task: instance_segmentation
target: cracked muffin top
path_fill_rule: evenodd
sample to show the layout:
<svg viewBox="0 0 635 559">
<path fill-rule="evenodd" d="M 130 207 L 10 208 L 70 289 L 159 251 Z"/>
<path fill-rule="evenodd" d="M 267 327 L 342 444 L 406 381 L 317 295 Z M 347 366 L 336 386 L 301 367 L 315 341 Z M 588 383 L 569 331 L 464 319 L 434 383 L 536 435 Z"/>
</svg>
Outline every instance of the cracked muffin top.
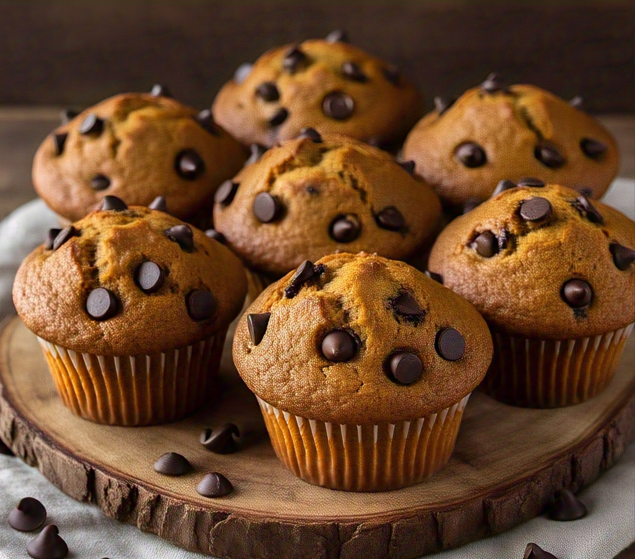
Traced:
<svg viewBox="0 0 635 559">
<path fill-rule="evenodd" d="M 470 303 L 405 263 L 365 253 L 342 253 L 324 257 L 314 264 L 308 261 L 265 290 L 247 310 L 238 323 L 233 341 L 233 358 L 241 377 L 259 398 L 279 409 L 305 418 L 344 424 L 371 424 L 418 419 L 440 411 L 458 402 L 475 388 L 484 377 L 492 356 L 492 342 L 486 323 Z"/>
<path fill-rule="evenodd" d="M 505 86 L 496 75 L 491 75 L 478 87 L 469 90 L 453 103 L 439 98 L 435 100 L 437 109 L 424 117 L 410 133 L 404 145 L 404 157 L 416 161 L 416 171 L 436 189 L 442 200 L 450 206 L 459 207 L 468 202 L 479 202 L 489 198 L 500 180 L 508 179 L 514 181 L 527 177 L 535 177 L 545 182 L 565 185 L 585 192 L 593 198 L 600 198 L 617 174 L 619 159 L 617 144 L 609 132 L 598 122 L 580 109 L 582 99 L 576 98 L 570 103 L 540 88 L 530 85 Z"/>
<path fill-rule="evenodd" d="M 156 196 L 164 196 L 173 215 L 188 221 L 195 220 L 199 214 L 209 216 L 213 203 L 213 194 L 219 185 L 238 171 L 247 158 L 241 145 L 213 121 L 210 110 L 199 112 L 169 97 L 166 90 L 155 86 L 152 93 L 126 93 L 109 98 L 85 110 L 53 131 L 42 143 L 36 153 L 33 165 L 33 180 L 36 191 L 57 214 L 70 221 L 78 220 L 98 208 L 105 195 L 114 195 L 133 205 L 148 205 Z"/>
<path fill-rule="evenodd" d="M 236 71 L 233 78 L 220 90 L 212 106 L 215 119 L 236 138 L 244 144 L 258 143 L 270 147 L 283 140 L 296 137 L 304 127 L 313 127 L 321 133 L 343 134 L 380 146 L 389 146 L 402 140 L 422 114 L 422 98 L 410 81 L 403 77 L 395 67 L 347 43 L 343 34 L 334 32 L 324 40 L 311 40 L 275 48 L 265 53 L 253 64 L 243 64 Z"/>
<path fill-rule="evenodd" d="M 411 174 L 412 167 L 407 163 L 399 164 L 387 153 L 351 138 L 335 135 L 320 136 L 314 129 L 307 129 L 300 137 L 265 152 L 261 159 L 247 166 L 232 180 L 223 185 L 217 192 L 214 216 L 215 229 L 224 236 L 228 246 L 240 256 L 249 268 L 279 277 L 297 266 L 305 259 L 315 260 L 327 254 L 342 250 L 349 252 L 366 251 L 401 260 L 411 257 L 436 233 L 441 214 L 440 202 L 432 189 L 424 182 Z"/>
<path fill-rule="evenodd" d="M 76 351 L 104 355 L 126 355 L 151 354 L 191 344 L 226 328 L 241 309 L 246 292 L 246 278 L 240 261 L 227 249 L 198 230 L 164 212 L 143 207 L 129 207 L 115 197 L 105 197 L 103 210 L 94 212 L 63 230 L 52 230 L 46 243 L 33 251 L 23 262 L 17 273 L 13 288 L 13 299 L 18 313 L 29 329 L 45 340 Z"/>
<path fill-rule="evenodd" d="M 429 260 L 430 271 L 441 276 L 443 284 L 472 302 L 495 330 L 531 338 L 566 339 L 592 336 L 619 329 L 635 321 L 635 223 L 612 207 L 590 200 L 576 191 L 559 185 L 549 185 L 533 180 L 530 185 L 509 188 L 449 224 L 435 241 Z"/>
</svg>

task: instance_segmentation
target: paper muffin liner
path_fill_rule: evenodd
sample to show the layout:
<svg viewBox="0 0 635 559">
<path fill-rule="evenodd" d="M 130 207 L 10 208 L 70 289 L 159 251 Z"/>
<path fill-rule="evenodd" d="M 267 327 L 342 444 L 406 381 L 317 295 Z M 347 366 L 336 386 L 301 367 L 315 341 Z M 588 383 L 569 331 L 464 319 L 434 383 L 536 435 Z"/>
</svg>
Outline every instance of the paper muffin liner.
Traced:
<svg viewBox="0 0 635 559">
<path fill-rule="evenodd" d="M 226 331 L 195 343 L 164 352 L 147 355 L 121 356 L 107 356 L 76 352 L 39 338 L 57 390 L 64 404 L 80 417 L 104 424 L 127 426 L 139 426 L 166 423 L 180 419 L 194 412 L 208 401 L 212 386 L 212 380 L 219 367 Z"/>
<path fill-rule="evenodd" d="M 248 287 L 247 294 L 247 303 L 251 304 L 266 288 L 277 280 L 270 277 L 264 274 L 247 269 L 246 270 Z"/>
<path fill-rule="evenodd" d="M 633 330 L 634 323 L 623 328 L 595 336 L 564 340 L 546 340 L 517 337 L 492 331 L 494 344 L 494 356 L 482 386 L 487 393 L 498 400 L 517 406 L 543 408 L 561 407 L 580 403 L 600 393 L 608 384 L 612 378 L 620 359 L 625 342 Z"/>
<path fill-rule="evenodd" d="M 259 403 L 274 450 L 285 466 L 304 481 L 333 489 L 352 491 L 382 491 L 396 489 L 416 484 L 429 477 L 447 463 L 453 450 L 464 410 L 469 398 L 469 394 L 457 403 L 434 414 L 416 420 L 393 423 L 350 425 L 318 421 L 297 416 L 278 409 L 259 398 Z"/>
</svg>

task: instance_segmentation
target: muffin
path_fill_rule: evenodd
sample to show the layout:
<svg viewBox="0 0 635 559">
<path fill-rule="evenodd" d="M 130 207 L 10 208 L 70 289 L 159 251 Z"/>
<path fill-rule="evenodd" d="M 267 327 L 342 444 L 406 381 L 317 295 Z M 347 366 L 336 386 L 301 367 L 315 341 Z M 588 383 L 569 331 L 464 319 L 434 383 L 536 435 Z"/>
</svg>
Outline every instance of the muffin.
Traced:
<svg viewBox="0 0 635 559">
<path fill-rule="evenodd" d="M 269 150 L 257 161 L 247 166 L 231 181 L 217 191 L 214 213 L 215 227 L 230 247 L 253 273 L 251 279 L 257 293 L 267 284 L 299 266 L 305 260 L 317 260 L 323 256 L 340 250 L 350 252 L 365 251 L 400 260 L 412 258 L 430 244 L 438 230 L 441 213 L 440 203 L 434 191 L 424 182 L 411 174 L 412 168 L 408 163 L 399 164 L 387 153 L 351 138 L 338 135 L 322 135 L 308 128 L 299 138 L 287 141 Z"/>
<path fill-rule="evenodd" d="M 484 377 L 492 355 L 492 342 L 485 322 L 471 304 L 407 264 L 363 253 L 329 255 L 312 264 L 308 261 L 265 290 L 238 321 L 233 344 L 233 356 L 238 372 L 257 398 L 276 454 L 287 468 L 307 482 L 335 489 L 355 491 L 382 491 L 413 485 L 434 474 L 450 458 L 468 396 Z"/>
<path fill-rule="evenodd" d="M 243 64 L 217 94 L 212 107 L 214 118 L 235 137 L 245 145 L 255 143 L 270 147 L 281 141 L 296 137 L 304 127 L 313 127 L 321 133 L 337 133 L 382 146 L 389 147 L 401 141 L 422 114 L 422 98 L 413 85 L 393 66 L 345 42 L 342 33 L 333 33 L 324 40 L 316 39 L 275 48 L 265 53 L 253 64 Z"/>
<path fill-rule="evenodd" d="M 204 226 L 199 220 L 201 216 L 207 218 L 211 213 L 214 192 L 223 181 L 233 176 L 242 166 L 246 158 L 244 148 L 213 121 L 210 110 L 197 112 L 166 95 L 166 90 L 156 86 L 152 93 L 129 93 L 117 95 L 87 109 L 65 122 L 43 141 L 36 153 L 33 165 L 33 181 L 36 191 L 53 210 L 67 222 L 79 220 L 99 207 L 105 195 L 113 195 L 127 201 L 130 205 L 148 205 L 158 196 L 165 196 L 171 212 L 178 218 Z"/>
<path fill-rule="evenodd" d="M 409 134 L 404 145 L 404 157 L 415 161 L 417 173 L 433 186 L 446 205 L 456 210 L 468 203 L 472 205 L 490 197 L 499 181 L 506 179 L 516 181 L 526 177 L 535 177 L 545 182 L 587 189 L 586 194 L 593 198 L 600 198 L 617 174 L 619 163 L 618 146 L 609 132 L 597 121 L 580 109 L 580 98 L 568 102 L 534 85 L 505 86 L 497 75 L 491 75 L 478 87 L 468 90 L 454 102 L 436 98 L 436 110 L 424 117 Z"/>
<path fill-rule="evenodd" d="M 631 334 L 635 317 L 635 223 L 613 208 L 589 199 L 573 190 L 559 185 L 546 185 L 534 179 L 508 189 L 449 224 L 434 243 L 429 262 L 430 270 L 442 278 L 443 284 L 472 302 L 488 322 L 493 334 L 495 351 L 493 361 L 483 385 L 486 391 L 497 399 L 514 405 L 545 408 L 576 404 L 596 395 L 609 383 L 619 360 L 626 338 Z"/>
<path fill-rule="evenodd" d="M 103 203 L 104 208 L 61 230 L 52 230 L 46 243 L 32 252 L 18 270 L 13 289 L 13 298 L 18 313 L 26 325 L 39 339 L 61 399 L 75 414 L 99 423 L 119 425 L 149 425 L 177 420 L 193 412 L 213 398 L 213 378 L 218 368 L 228 325 L 241 309 L 246 290 L 246 281 L 240 261 L 227 249 L 201 232 L 164 212 L 143 207 L 127 207 L 121 200 L 107 195 Z"/>
</svg>

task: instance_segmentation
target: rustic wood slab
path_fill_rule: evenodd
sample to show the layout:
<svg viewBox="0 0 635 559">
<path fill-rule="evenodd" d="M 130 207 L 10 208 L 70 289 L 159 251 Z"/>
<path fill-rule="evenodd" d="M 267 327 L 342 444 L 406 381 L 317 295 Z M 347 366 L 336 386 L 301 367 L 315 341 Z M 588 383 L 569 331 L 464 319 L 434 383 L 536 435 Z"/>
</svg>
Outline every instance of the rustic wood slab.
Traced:
<svg viewBox="0 0 635 559">
<path fill-rule="evenodd" d="M 314 558 L 325 559 L 407 559 L 496 534 L 542 513 L 556 489 L 566 486 L 577 490 L 591 483 L 622 454 L 625 444 L 635 436 L 635 336 L 630 339 L 613 382 L 601 395 L 583 404 L 557 410 L 531 410 L 502 405 L 477 391 L 468 404 L 454 455 L 448 465 L 430 480 L 414 487 L 386 493 L 345 493 L 312 486 L 296 478 L 279 463 L 269 443 L 256 401 L 239 380 L 228 359 L 224 361 L 222 383 L 225 391 L 219 406 L 171 425 L 139 428 L 105 427 L 77 418 L 60 403 L 35 337 L 16 317 L 6 325 L 0 339 L 0 437 L 26 462 L 37 467 L 49 480 L 73 498 L 98 505 L 109 517 L 128 522 L 188 549 L 234 559 Z M 219 456 L 206 450 L 197 442 L 201 429 L 229 421 L 237 423 L 243 435 L 239 453 Z M 154 472 L 152 465 L 156 458 L 166 451 L 180 452 L 190 460 L 196 472 L 173 479 Z M 209 471 L 225 473 L 237 490 L 223 499 L 206 499 L 195 492 L 196 483 Z"/>
</svg>

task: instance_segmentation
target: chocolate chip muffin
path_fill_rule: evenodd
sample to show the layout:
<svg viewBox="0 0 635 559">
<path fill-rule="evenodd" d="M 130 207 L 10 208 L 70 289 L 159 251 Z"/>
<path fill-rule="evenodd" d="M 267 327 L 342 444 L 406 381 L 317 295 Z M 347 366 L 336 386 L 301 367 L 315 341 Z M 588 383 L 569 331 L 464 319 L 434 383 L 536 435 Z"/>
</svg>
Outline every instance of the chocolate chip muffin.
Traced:
<svg viewBox="0 0 635 559">
<path fill-rule="evenodd" d="M 474 204 L 488 199 L 501 179 L 516 181 L 526 177 L 535 177 L 549 183 L 561 184 L 577 189 L 588 189 L 585 193 L 593 198 L 600 198 L 617 174 L 619 162 L 618 148 L 614 138 L 600 123 L 581 110 L 581 98 L 568 102 L 534 85 L 505 86 L 497 75 L 491 75 L 478 87 L 469 90 L 454 102 L 436 98 L 436 110 L 424 117 L 409 134 L 404 145 L 404 157 L 415 161 L 417 172 L 436 189 L 443 201 L 455 210 L 467 203 Z"/>
<path fill-rule="evenodd" d="M 471 301 L 487 320 L 494 335 L 495 355 L 484 383 L 485 390 L 500 400 L 521 406 L 542 407 L 564 406 L 581 402 L 600 392 L 611 379 L 635 319 L 635 223 L 613 208 L 587 198 L 571 189 L 557 185 L 546 185 L 534 179 L 509 188 L 448 225 L 435 242 L 430 256 L 429 269 L 442 277 L 443 284 Z"/>
<path fill-rule="evenodd" d="M 380 491 L 412 485 L 435 473 L 450 458 L 467 398 L 484 376 L 492 356 L 492 342 L 485 322 L 471 304 L 407 264 L 364 253 L 343 253 L 324 257 L 314 264 L 308 261 L 265 290 L 247 310 L 236 327 L 232 354 L 240 375 L 258 399 L 276 454 L 289 469 L 306 481 L 331 488 L 358 491 Z"/>
<path fill-rule="evenodd" d="M 247 166 L 232 180 L 223 185 L 217 192 L 214 216 L 216 230 L 223 235 L 227 244 L 255 274 L 253 281 L 266 285 L 296 267 L 304 260 L 316 260 L 325 255 L 341 250 L 349 252 L 368 251 L 390 258 L 405 260 L 420 252 L 426 243 L 430 244 L 437 230 L 441 215 L 441 207 L 437 196 L 426 183 L 412 175 L 412 166 L 407 163 L 399 164 L 387 153 L 351 138 L 337 135 L 321 135 L 313 129 L 307 129 L 299 138 L 285 142 L 269 150 L 257 161 Z"/>
<path fill-rule="evenodd" d="M 18 313 L 28 328 L 38 336 L 62 400 L 77 415 L 101 423 L 124 425 L 148 425 L 176 420 L 194 411 L 209 401 L 214 374 L 218 368 L 227 327 L 241 309 L 246 290 L 244 271 L 238 259 L 227 249 L 201 232 L 164 212 L 143 207 L 128 207 L 118 198 L 106 196 L 102 209 L 61 230 L 51 230 L 47 242 L 29 255 L 18 270 L 13 289 L 13 298 Z"/>
<path fill-rule="evenodd" d="M 253 64 L 244 64 L 239 67 L 233 78 L 223 86 L 213 103 L 212 109 L 215 119 L 242 143 L 272 146 L 281 141 L 296 137 L 304 127 L 313 127 L 321 133 L 340 133 L 367 142 L 389 147 L 402 139 L 422 114 L 422 99 L 413 85 L 393 66 L 345 42 L 342 33 L 335 33 L 323 40 L 316 39 L 275 48 L 265 53 Z"/>
<path fill-rule="evenodd" d="M 148 205 L 158 196 L 166 197 L 171 213 L 179 218 L 203 226 L 200 217 L 210 218 L 214 192 L 223 181 L 233 176 L 243 165 L 246 155 L 239 143 L 213 121 L 210 110 L 205 110 L 199 113 L 168 96 L 165 88 L 155 87 L 152 93 L 126 93 L 109 98 L 85 110 L 64 123 L 43 141 L 36 154 L 33 165 L 33 181 L 36 191 L 52 209 L 64 219 L 71 222 L 80 219 L 98 207 L 105 195 L 113 195 L 125 200 L 131 205 Z"/>
</svg>

